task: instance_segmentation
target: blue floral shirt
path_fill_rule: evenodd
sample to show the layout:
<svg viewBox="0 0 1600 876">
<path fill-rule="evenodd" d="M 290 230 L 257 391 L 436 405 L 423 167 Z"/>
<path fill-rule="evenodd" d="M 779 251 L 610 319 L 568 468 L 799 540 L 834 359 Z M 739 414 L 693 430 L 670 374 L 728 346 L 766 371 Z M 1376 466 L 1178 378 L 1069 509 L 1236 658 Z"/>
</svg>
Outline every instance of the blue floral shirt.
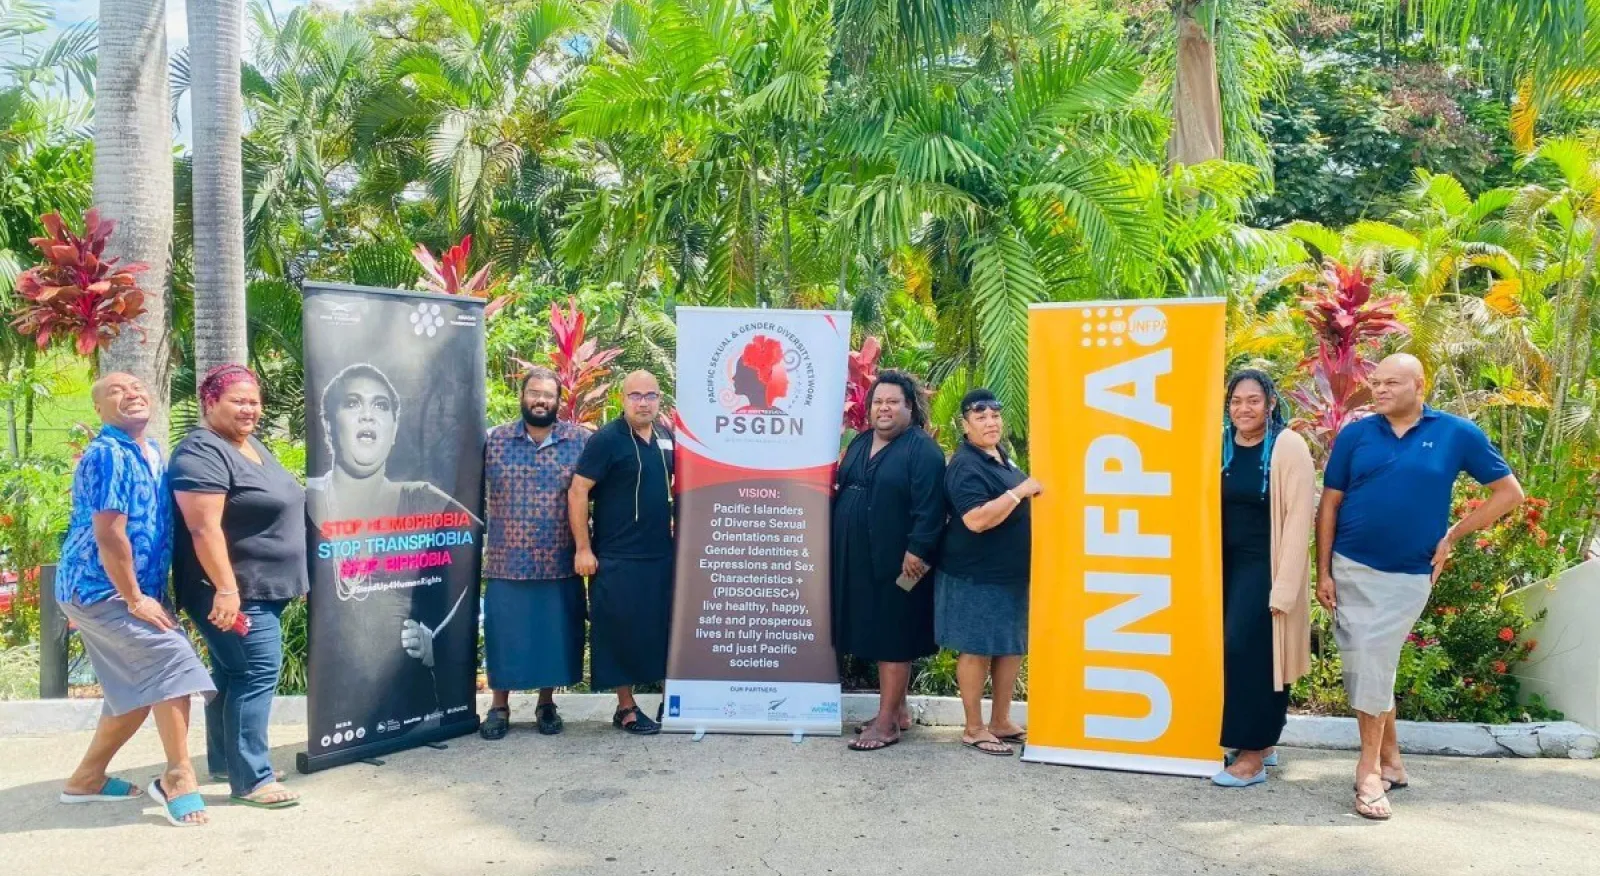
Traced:
<svg viewBox="0 0 1600 876">
<path fill-rule="evenodd" d="M 575 546 L 568 520 L 567 494 L 578 460 L 590 434 L 581 427 L 565 422 L 557 423 L 545 443 L 535 446 L 519 419 L 489 431 L 485 452 L 485 482 L 487 490 L 488 529 L 484 555 L 485 577 L 515 580 L 559 579 L 574 575 Z"/>
<path fill-rule="evenodd" d="M 126 531 L 131 544 L 136 575 L 141 592 L 157 600 L 164 598 L 172 550 L 172 518 L 170 493 L 162 487 L 165 467 L 155 441 L 147 441 L 148 454 L 125 432 L 107 424 L 89 444 L 77 466 L 72 487 L 72 506 L 68 533 L 61 552 L 56 581 L 56 600 L 86 605 L 109 599 L 117 593 L 101 562 L 93 526 L 93 515 L 102 512 L 116 512 L 126 515 Z"/>
</svg>

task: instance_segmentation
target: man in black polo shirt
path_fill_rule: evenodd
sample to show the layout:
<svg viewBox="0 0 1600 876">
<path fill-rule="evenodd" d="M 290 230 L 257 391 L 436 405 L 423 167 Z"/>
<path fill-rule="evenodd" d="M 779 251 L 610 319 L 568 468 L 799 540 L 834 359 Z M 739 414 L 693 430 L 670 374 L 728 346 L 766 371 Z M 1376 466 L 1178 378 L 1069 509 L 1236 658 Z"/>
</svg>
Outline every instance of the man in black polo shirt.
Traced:
<svg viewBox="0 0 1600 876">
<path fill-rule="evenodd" d="M 569 493 L 569 517 L 576 544 L 576 572 L 589 577 L 591 688 L 616 688 L 618 699 L 613 725 L 630 733 L 644 735 L 658 733 L 661 725 L 638 708 L 632 695 L 633 685 L 661 681 L 666 672 L 673 579 L 673 508 L 672 504 L 673 444 L 670 433 L 655 425 L 662 404 L 658 380 L 645 371 L 630 373 L 623 383 L 624 416 L 597 430 L 580 455 Z"/>
</svg>

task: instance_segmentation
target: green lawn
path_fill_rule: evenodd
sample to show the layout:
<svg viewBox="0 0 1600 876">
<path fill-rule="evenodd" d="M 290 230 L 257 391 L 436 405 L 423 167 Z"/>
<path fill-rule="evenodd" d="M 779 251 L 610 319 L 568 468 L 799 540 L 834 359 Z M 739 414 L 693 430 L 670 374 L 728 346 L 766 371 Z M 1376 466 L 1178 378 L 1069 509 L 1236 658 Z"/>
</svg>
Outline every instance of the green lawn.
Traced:
<svg viewBox="0 0 1600 876">
<path fill-rule="evenodd" d="M 62 352 L 53 352 L 41 366 L 40 379 L 49 389 L 51 394 L 37 403 L 34 421 L 34 450 L 44 454 L 65 456 L 70 452 L 66 443 L 71 427 L 79 423 L 94 425 L 97 421 L 90 397 L 91 374 L 88 364 L 76 357 Z"/>
</svg>

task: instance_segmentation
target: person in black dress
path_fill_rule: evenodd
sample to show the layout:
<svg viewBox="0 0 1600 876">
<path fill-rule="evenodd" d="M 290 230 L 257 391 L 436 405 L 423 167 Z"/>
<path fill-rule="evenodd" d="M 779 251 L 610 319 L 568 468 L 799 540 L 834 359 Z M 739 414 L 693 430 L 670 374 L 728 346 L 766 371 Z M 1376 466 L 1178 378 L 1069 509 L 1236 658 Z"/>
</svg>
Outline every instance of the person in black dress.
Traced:
<svg viewBox="0 0 1600 876">
<path fill-rule="evenodd" d="M 914 377 L 890 370 L 880 375 L 866 396 L 871 430 L 856 437 L 844 452 L 836 484 L 832 520 L 832 606 L 835 650 L 879 664 L 880 710 L 849 746 L 858 751 L 876 751 L 897 743 L 906 724 L 905 701 L 912 660 L 937 652 L 934 636 L 934 589 L 928 577 L 944 528 L 943 453 L 926 431 L 926 405 Z"/>
<path fill-rule="evenodd" d="M 1274 587 L 1276 578 L 1294 578 L 1274 572 L 1280 564 L 1286 569 L 1306 568 L 1309 513 L 1299 526 L 1287 526 L 1292 504 L 1308 504 L 1311 491 L 1302 481 L 1312 477 L 1309 455 L 1301 438 L 1287 429 L 1281 401 L 1270 378 L 1264 372 L 1243 369 L 1230 379 L 1227 391 L 1227 413 L 1224 421 L 1222 483 L 1224 646 L 1224 705 L 1220 744 L 1229 749 L 1228 768 L 1212 777 L 1215 783 L 1225 787 L 1245 787 L 1267 781 L 1266 767 L 1277 765 L 1275 746 L 1285 725 L 1290 681 L 1281 670 L 1275 636 L 1280 636 L 1289 603 Z M 1279 564 L 1274 535 L 1299 532 L 1298 543 L 1283 545 L 1285 561 Z M 1303 575 L 1294 581 L 1300 590 L 1305 590 Z"/>
</svg>

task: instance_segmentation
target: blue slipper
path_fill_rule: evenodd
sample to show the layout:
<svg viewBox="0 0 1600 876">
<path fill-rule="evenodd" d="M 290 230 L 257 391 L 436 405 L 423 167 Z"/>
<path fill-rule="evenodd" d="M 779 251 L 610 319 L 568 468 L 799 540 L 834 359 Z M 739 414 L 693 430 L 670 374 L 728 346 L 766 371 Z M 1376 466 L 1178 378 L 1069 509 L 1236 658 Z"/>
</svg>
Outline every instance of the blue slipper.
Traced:
<svg viewBox="0 0 1600 876">
<path fill-rule="evenodd" d="M 1225 771 L 1221 771 L 1212 777 L 1212 782 L 1220 787 L 1235 788 L 1242 788 L 1267 782 L 1268 777 L 1265 769 L 1249 779 L 1240 779 Z"/>
<path fill-rule="evenodd" d="M 195 812 L 202 812 L 206 810 L 206 805 L 199 792 L 192 792 L 168 799 L 158 777 L 152 780 L 149 786 L 151 795 L 163 804 L 163 813 L 171 825 L 179 827 L 190 827 L 198 825 L 182 820 Z"/>
<path fill-rule="evenodd" d="M 1263 767 L 1279 767 L 1279 753 L 1275 748 L 1272 754 L 1263 759 Z M 1238 752 L 1236 750 L 1227 752 L 1224 760 L 1225 766 L 1231 766 L 1236 761 Z"/>
<path fill-rule="evenodd" d="M 76 804 L 100 802 L 117 802 L 140 799 L 145 795 L 131 783 L 119 778 L 109 777 L 97 792 L 90 794 L 73 794 L 64 792 L 59 795 L 59 802 L 65 804 Z"/>
</svg>

